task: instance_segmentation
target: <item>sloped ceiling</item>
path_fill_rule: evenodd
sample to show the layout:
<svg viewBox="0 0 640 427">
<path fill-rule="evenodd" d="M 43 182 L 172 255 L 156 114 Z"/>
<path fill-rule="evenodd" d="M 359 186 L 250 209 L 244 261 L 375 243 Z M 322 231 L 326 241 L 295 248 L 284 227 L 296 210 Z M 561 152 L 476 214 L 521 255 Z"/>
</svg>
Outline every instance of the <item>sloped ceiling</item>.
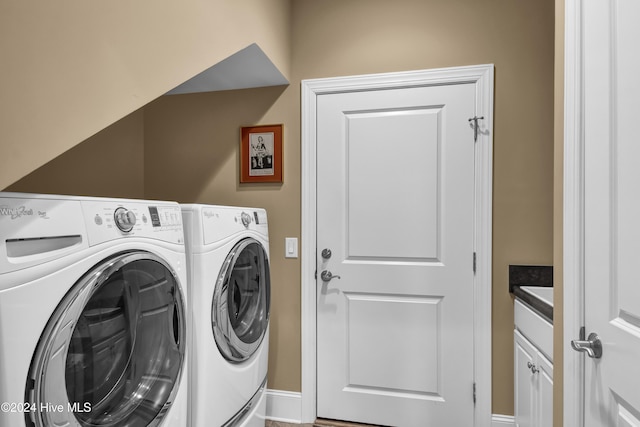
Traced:
<svg viewBox="0 0 640 427">
<path fill-rule="evenodd" d="M 278 69 L 257 44 L 254 43 L 232 55 L 180 85 L 167 93 L 169 95 L 228 90 L 285 85 L 289 83 L 287 79 Z"/>
</svg>

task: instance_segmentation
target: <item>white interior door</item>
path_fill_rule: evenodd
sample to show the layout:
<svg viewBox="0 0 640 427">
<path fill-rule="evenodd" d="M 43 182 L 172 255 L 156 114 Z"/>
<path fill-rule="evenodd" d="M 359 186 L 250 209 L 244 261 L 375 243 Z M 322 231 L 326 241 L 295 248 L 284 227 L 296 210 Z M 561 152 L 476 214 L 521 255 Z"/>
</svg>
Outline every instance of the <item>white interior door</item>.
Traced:
<svg viewBox="0 0 640 427">
<path fill-rule="evenodd" d="M 318 96 L 317 105 L 317 319 L 318 417 L 394 426 L 474 426 L 474 270 L 474 133 L 468 120 L 476 114 L 476 86 L 470 82 L 458 84 L 335 93 Z M 328 272 L 338 277 L 328 280 Z"/>
<path fill-rule="evenodd" d="M 640 355 L 640 289 L 637 269 L 640 258 L 640 200 L 638 189 L 640 182 L 640 143 L 638 139 L 638 120 L 640 116 L 640 51 L 637 44 L 640 39 L 640 3 L 636 0 L 591 0 L 581 2 L 583 11 L 584 97 L 584 267 L 585 334 L 598 333 L 603 351 L 601 358 L 584 358 L 584 426 L 640 426 L 640 388 L 638 380 Z"/>
</svg>

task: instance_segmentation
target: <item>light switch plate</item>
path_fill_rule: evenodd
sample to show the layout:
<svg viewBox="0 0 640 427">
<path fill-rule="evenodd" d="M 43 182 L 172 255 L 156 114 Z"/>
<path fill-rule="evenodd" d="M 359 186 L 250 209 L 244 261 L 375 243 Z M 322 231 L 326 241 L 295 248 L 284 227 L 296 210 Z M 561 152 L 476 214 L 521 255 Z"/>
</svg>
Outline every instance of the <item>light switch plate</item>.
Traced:
<svg viewBox="0 0 640 427">
<path fill-rule="evenodd" d="M 291 238 L 287 237 L 289 238 L 285 238 L 285 258 L 298 258 L 298 239 L 296 238 Z"/>
</svg>

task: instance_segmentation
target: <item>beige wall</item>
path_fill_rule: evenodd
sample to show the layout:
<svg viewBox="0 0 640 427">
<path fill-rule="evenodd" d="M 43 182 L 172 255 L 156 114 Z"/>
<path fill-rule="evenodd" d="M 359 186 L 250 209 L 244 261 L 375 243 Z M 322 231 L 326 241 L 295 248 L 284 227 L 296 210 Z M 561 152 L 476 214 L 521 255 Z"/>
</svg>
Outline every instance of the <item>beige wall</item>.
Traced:
<svg viewBox="0 0 640 427">
<path fill-rule="evenodd" d="M 6 188 L 6 191 L 18 191 L 57 194 L 89 195 L 94 196 L 138 198 L 144 197 L 144 130 L 143 111 L 137 111 L 73 148 Z"/>
<path fill-rule="evenodd" d="M 508 264 L 553 264 L 554 89 L 554 1 L 520 2 L 505 0 L 482 2 L 471 0 L 294 0 L 291 5 L 291 86 L 163 97 L 144 108 L 144 197 L 193 202 L 264 206 L 269 212 L 273 274 L 273 305 L 269 388 L 300 391 L 300 262 L 283 257 L 283 237 L 300 237 L 300 83 L 302 79 L 491 63 L 495 65 L 493 292 L 493 413 L 513 414 L 513 302 L 508 290 Z M 285 176 L 283 185 L 238 185 L 238 143 L 240 125 L 283 123 L 285 127 L 284 142 Z M 30 191 L 39 191 L 40 184 L 32 182 Z"/>
<path fill-rule="evenodd" d="M 289 22 L 290 0 L 186 0 L 180 1 L 158 0 L 137 0 L 133 2 L 68 0 L 64 2 L 5 1 L 0 6 L 0 57 L 3 61 L 0 83 L 0 157 L 3 161 L 0 171 L 0 187 L 5 187 L 99 131 L 221 60 L 253 43 L 257 43 L 286 77 L 289 73 Z"/>
</svg>

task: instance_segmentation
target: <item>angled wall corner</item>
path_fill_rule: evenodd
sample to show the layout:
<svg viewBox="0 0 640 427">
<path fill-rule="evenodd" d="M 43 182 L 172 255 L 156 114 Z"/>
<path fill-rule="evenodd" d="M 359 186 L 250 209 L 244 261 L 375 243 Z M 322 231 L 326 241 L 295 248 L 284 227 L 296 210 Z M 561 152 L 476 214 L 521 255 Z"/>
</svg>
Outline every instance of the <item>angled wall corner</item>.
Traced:
<svg viewBox="0 0 640 427">
<path fill-rule="evenodd" d="M 161 96 L 184 81 L 253 43 L 259 43 L 261 48 L 284 75 L 288 76 L 290 64 L 290 0 L 185 0 L 181 2 L 161 2 L 145 0 L 120 5 L 110 2 L 89 5 L 81 0 L 70 0 L 62 4 L 44 4 L 37 9 L 27 2 L 14 3 L 0 14 L 0 54 L 3 59 L 3 72 L 0 84 L 0 188 L 5 188 L 95 134 Z"/>
<path fill-rule="evenodd" d="M 259 46 L 253 43 L 202 72 L 173 89 L 165 95 L 171 95 L 204 92 L 208 92 L 274 86 L 286 85 L 290 83 Z"/>
</svg>

